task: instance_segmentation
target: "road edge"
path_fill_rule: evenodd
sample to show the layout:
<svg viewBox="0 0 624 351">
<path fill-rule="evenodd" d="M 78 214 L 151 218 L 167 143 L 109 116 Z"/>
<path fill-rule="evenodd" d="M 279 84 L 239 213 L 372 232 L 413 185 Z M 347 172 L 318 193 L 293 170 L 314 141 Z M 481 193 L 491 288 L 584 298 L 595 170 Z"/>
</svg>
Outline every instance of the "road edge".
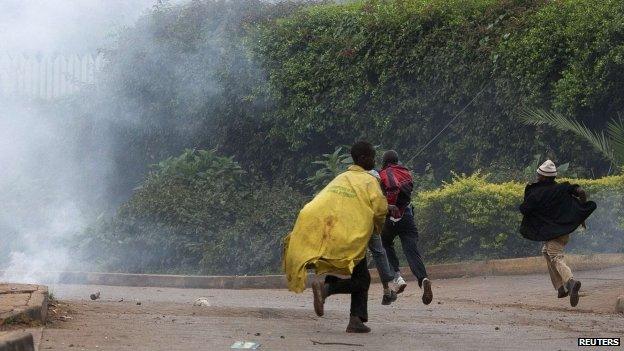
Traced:
<svg viewBox="0 0 624 351">
<path fill-rule="evenodd" d="M 285 275 L 241 276 L 196 276 L 141 274 L 111 273 L 77 272 L 49 272 L 42 274 L 47 283 L 102 285 L 117 286 L 190 288 L 207 289 L 279 289 L 286 288 Z M 429 265 L 427 269 L 431 279 L 444 279 L 479 276 L 498 275 L 521 275 L 547 272 L 547 266 L 542 256 L 533 257 L 491 260 Z M 591 255 L 566 255 L 566 260 L 573 271 L 593 270 L 619 266 L 624 266 L 624 254 L 595 254 Z M 370 269 L 372 282 L 380 282 L 376 269 Z M 406 279 L 414 279 L 407 268 L 401 268 Z"/>
<path fill-rule="evenodd" d="M 43 285 L 37 285 L 37 290 L 29 291 L 30 295 L 26 306 L 17 306 L 11 311 L 0 316 L 0 325 L 7 325 L 14 321 L 24 323 L 38 322 L 44 325 L 47 319 L 48 303 L 48 287 Z"/>
</svg>

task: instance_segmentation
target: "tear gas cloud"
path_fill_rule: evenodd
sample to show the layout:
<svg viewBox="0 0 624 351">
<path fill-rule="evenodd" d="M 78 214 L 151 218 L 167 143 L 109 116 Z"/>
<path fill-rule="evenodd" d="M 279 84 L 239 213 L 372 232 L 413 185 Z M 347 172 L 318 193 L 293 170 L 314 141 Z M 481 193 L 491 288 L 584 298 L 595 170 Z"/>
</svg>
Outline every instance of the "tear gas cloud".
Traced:
<svg viewBox="0 0 624 351">
<path fill-rule="evenodd" d="M 103 197 L 105 179 L 111 171 L 112 164 L 107 158 L 110 142 L 102 130 L 82 131 L 80 139 L 76 132 L 81 116 L 56 112 L 49 102 L 4 93 L 0 90 L 0 269 L 0 281 L 27 282 L 41 282 L 40 271 L 59 271 L 71 269 L 72 255 L 68 248 L 72 238 L 93 218 L 97 200 Z M 94 54 L 101 48 L 114 43 L 115 35 L 120 29 L 131 24 L 152 8 L 156 0 L 0 0 L 0 65 L 2 58 L 36 54 L 50 56 L 57 53 L 70 54 Z M 6 67 L 0 67 L 0 80 L 6 79 Z"/>
</svg>

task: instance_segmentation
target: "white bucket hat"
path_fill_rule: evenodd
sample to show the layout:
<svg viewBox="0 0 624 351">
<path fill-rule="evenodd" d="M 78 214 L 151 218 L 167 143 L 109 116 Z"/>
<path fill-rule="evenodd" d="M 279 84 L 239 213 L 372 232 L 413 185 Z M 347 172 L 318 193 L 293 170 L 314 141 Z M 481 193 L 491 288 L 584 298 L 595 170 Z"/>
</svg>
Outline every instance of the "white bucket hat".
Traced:
<svg viewBox="0 0 624 351">
<path fill-rule="evenodd" d="M 549 160 L 547 160 L 538 168 L 537 173 L 543 176 L 548 177 L 556 177 L 557 175 L 557 170 L 555 165 L 553 161 Z"/>
</svg>

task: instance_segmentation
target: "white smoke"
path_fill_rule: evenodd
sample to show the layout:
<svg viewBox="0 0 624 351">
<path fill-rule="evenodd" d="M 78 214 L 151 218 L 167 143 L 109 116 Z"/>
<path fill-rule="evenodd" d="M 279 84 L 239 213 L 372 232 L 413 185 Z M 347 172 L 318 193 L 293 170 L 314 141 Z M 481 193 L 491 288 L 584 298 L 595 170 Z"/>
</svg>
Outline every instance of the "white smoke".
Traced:
<svg viewBox="0 0 624 351">
<path fill-rule="evenodd" d="M 105 188 L 97 181 L 110 173 L 111 161 L 106 159 L 107 151 L 110 146 L 102 135 L 105 131 L 76 131 L 82 116 L 62 115 L 54 111 L 53 103 L 0 96 L 0 272 L 0 281 L 38 283 L 51 277 L 41 277 L 41 272 L 66 270 L 73 259 L 67 245 L 73 236 L 81 231 L 93 215 L 89 200 L 95 204 Z M 0 0 L 0 53 L 13 55 L 36 53 L 51 55 L 55 53 L 77 54 L 86 53 L 94 54 L 99 48 L 108 46 L 114 41 L 116 33 L 125 26 L 130 25 L 154 6 L 155 0 Z M 99 135 L 96 139 L 86 141 L 91 135 Z M 86 159 L 84 154 L 92 156 Z"/>
<path fill-rule="evenodd" d="M 117 30 L 132 23 L 153 6 L 156 0 L 0 0 L 0 48 L 5 51 L 26 52 L 91 52 L 113 39 Z"/>
</svg>

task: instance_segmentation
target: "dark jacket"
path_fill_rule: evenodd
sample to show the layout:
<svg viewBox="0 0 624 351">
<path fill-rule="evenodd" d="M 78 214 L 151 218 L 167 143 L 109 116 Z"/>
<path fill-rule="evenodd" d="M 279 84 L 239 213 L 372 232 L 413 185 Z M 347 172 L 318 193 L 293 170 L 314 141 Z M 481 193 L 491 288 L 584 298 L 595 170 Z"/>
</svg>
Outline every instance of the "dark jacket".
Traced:
<svg viewBox="0 0 624 351">
<path fill-rule="evenodd" d="M 524 216 L 520 230 L 521 235 L 529 240 L 540 241 L 547 241 L 573 232 L 590 216 L 597 206 L 595 202 L 589 201 L 583 203 L 576 197 L 578 186 L 566 182 L 560 183 L 553 182 L 539 182 L 528 185 L 525 190 L 524 201 L 519 208 Z"/>
</svg>

